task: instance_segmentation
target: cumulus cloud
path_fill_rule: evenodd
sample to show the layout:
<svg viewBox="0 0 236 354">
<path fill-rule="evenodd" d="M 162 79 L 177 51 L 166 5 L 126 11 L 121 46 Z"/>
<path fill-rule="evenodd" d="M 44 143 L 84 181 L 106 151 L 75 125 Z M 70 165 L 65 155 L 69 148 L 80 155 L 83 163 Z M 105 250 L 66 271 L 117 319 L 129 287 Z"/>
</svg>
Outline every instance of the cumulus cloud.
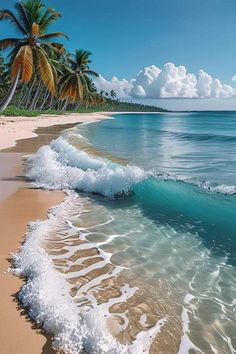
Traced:
<svg viewBox="0 0 236 354">
<path fill-rule="evenodd" d="M 120 80 L 114 76 L 110 81 L 106 80 L 105 78 L 100 75 L 99 77 L 95 79 L 95 83 L 97 87 L 98 91 L 102 91 L 109 92 L 112 90 L 116 91 L 117 97 L 129 97 L 130 95 L 130 93 L 133 87 L 132 83 L 125 79 Z"/>
<path fill-rule="evenodd" d="M 95 80 L 98 90 L 102 90 L 108 92 L 113 89 L 117 92 L 117 97 L 122 98 L 129 98 L 133 97 L 140 98 L 217 98 L 223 98 L 236 97 L 236 90 L 232 87 L 230 85 L 222 84 L 218 79 L 214 78 L 203 70 L 200 70 L 197 76 L 194 74 L 188 72 L 185 66 L 177 66 L 172 63 L 166 63 L 161 69 L 154 65 L 145 67 L 137 73 L 136 77 L 130 80 L 124 79 L 120 80 L 114 76 L 109 82 L 101 76 Z M 236 81 L 236 76 L 235 74 L 231 80 Z"/>
</svg>

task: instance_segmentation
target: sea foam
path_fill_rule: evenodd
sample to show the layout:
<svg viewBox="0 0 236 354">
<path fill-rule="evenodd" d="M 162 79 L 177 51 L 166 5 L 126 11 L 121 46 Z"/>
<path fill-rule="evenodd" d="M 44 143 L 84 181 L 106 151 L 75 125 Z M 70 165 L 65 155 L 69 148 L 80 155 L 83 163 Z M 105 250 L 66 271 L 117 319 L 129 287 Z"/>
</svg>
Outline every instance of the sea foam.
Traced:
<svg viewBox="0 0 236 354">
<path fill-rule="evenodd" d="M 34 186 L 47 189 L 71 189 L 94 193 L 98 193 L 106 196 L 111 197 L 119 193 L 128 193 L 132 185 L 136 184 L 145 178 L 147 174 L 144 170 L 136 166 L 129 165 L 125 166 L 118 165 L 104 159 L 94 158 L 90 157 L 87 153 L 78 150 L 61 137 L 52 142 L 49 146 L 44 146 L 39 149 L 37 153 L 28 159 L 28 164 L 27 177 L 34 181 Z"/>
<path fill-rule="evenodd" d="M 26 236 L 26 240 L 18 254 L 13 255 L 13 266 L 12 270 L 15 274 L 23 276 L 27 278 L 26 284 L 21 289 L 19 293 L 19 298 L 23 306 L 29 308 L 29 316 L 48 333 L 52 334 L 53 338 L 53 347 L 57 350 L 61 350 L 67 353 L 73 354 L 77 354 L 84 350 L 90 353 L 128 353 L 126 346 L 122 346 L 111 336 L 106 327 L 104 319 L 104 314 L 96 308 L 89 311 L 80 311 L 69 294 L 70 287 L 65 278 L 54 267 L 52 261 L 45 251 L 42 245 L 44 238 L 63 217 L 64 210 L 69 208 L 72 196 L 66 199 L 60 206 L 50 211 L 48 220 L 40 221 L 30 223 L 29 230 Z"/>
<path fill-rule="evenodd" d="M 214 193 L 227 194 L 231 195 L 236 193 L 236 186 L 214 185 L 207 181 L 203 181 L 183 180 L 178 178 L 178 176 L 172 176 L 165 173 L 155 173 L 155 171 L 145 171 L 140 167 L 132 165 L 123 166 L 112 162 L 103 158 L 89 156 L 86 152 L 78 150 L 65 139 L 60 137 L 50 143 L 52 144 L 41 147 L 36 154 L 28 158 L 26 176 L 33 181 L 34 185 L 39 188 L 52 189 L 78 190 L 91 193 L 97 193 L 108 197 L 112 197 L 119 193 L 128 194 L 134 185 L 149 177 L 159 180 L 182 182 L 195 185 L 209 192 Z"/>
<path fill-rule="evenodd" d="M 29 229 L 24 243 L 20 248 L 19 253 L 13 255 L 13 263 L 11 271 L 18 275 L 26 277 L 26 282 L 21 289 L 19 293 L 19 299 L 22 305 L 27 308 L 29 316 L 39 326 L 52 336 L 52 344 L 54 349 L 63 352 L 73 354 L 78 354 L 84 352 L 92 354 L 148 354 L 154 338 L 158 335 L 162 327 L 166 322 L 166 318 L 159 319 L 153 327 L 141 331 L 133 341 L 128 345 L 122 345 L 111 335 L 107 327 L 106 318 L 110 315 L 109 308 L 113 305 L 125 301 L 134 295 L 138 288 L 124 284 L 120 289 L 120 296 L 115 298 L 110 298 L 106 303 L 101 303 L 93 302 L 93 306 L 86 308 L 79 306 L 70 294 L 71 286 L 65 274 L 60 272 L 56 269 L 52 259 L 43 247 L 48 235 L 63 224 L 67 224 L 69 228 L 67 232 L 74 235 L 75 228 L 67 222 L 67 217 L 71 214 L 71 209 L 76 202 L 77 194 L 70 191 L 69 195 L 62 204 L 50 210 L 48 216 L 48 220 L 42 221 L 30 222 Z M 84 292 L 86 287 L 81 287 L 79 291 Z M 82 212 L 82 206 L 78 212 Z"/>
</svg>

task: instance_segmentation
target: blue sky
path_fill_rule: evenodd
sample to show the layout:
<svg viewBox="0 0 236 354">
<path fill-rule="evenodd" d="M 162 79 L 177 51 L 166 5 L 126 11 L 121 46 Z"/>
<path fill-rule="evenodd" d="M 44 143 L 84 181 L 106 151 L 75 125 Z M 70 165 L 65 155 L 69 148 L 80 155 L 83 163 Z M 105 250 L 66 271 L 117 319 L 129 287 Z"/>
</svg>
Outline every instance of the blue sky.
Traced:
<svg viewBox="0 0 236 354">
<path fill-rule="evenodd" d="M 201 68 L 214 78 L 218 78 L 221 82 L 236 88 L 236 83 L 231 80 L 236 71 L 236 0 L 112 0 L 87 1 L 63 0 L 45 0 L 44 3 L 57 9 L 63 16 L 53 28 L 53 30 L 62 30 L 68 34 L 70 39 L 66 44 L 69 50 L 80 48 L 89 49 L 93 54 L 93 68 L 109 81 L 114 75 L 121 79 L 125 78 L 129 80 L 135 77 L 139 70 L 150 65 L 154 65 L 161 69 L 166 62 L 172 62 L 177 66 L 182 65 L 191 73 L 197 74 Z M 0 37 L 13 34 L 8 25 L 0 23 Z M 10 0 L 1 0 L 1 7 L 10 8 L 14 2 Z M 223 100 L 217 106 L 227 107 L 227 100 Z M 236 99 L 231 98 L 230 107 L 235 103 L 236 109 Z M 206 100 L 206 105 L 211 101 Z"/>
</svg>

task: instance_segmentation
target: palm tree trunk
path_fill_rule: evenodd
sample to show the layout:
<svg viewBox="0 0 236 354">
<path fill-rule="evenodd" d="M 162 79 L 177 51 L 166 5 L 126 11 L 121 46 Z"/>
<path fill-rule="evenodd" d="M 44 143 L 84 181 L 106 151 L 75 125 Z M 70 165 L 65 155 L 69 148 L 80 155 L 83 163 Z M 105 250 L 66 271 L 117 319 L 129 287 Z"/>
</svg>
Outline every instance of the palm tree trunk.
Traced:
<svg viewBox="0 0 236 354">
<path fill-rule="evenodd" d="M 50 94 L 51 93 L 46 90 L 44 98 L 42 103 L 40 107 L 39 108 L 40 112 L 42 110 L 48 99 L 50 95 Z"/>
<path fill-rule="evenodd" d="M 26 94 L 24 98 L 24 101 L 22 102 L 23 108 L 24 106 L 27 110 L 28 109 L 30 104 L 31 94 L 33 92 L 34 88 L 34 86 L 37 80 L 37 76 L 35 76 L 32 82 L 32 79 L 29 84 L 29 86 Z"/>
<path fill-rule="evenodd" d="M 78 109 L 80 105 L 80 102 L 78 102 L 75 106 L 74 111 L 76 112 Z"/>
<path fill-rule="evenodd" d="M 37 76 L 35 76 L 33 82 L 32 82 L 30 87 L 27 92 L 26 97 L 25 107 L 27 110 L 30 104 L 31 92 L 32 94 L 33 89 L 37 79 Z"/>
<path fill-rule="evenodd" d="M 20 108 L 24 98 L 25 94 L 27 90 L 27 86 L 26 85 L 21 88 L 21 93 L 19 97 L 18 103 L 18 107 Z"/>
<path fill-rule="evenodd" d="M 34 106 L 37 101 L 38 96 L 40 93 L 42 87 L 42 83 L 40 82 L 38 85 L 36 92 L 29 108 L 29 110 L 33 110 L 34 108 Z"/>
<path fill-rule="evenodd" d="M 50 105 L 49 109 L 51 110 L 53 107 L 54 102 L 54 98 L 52 94 L 51 93 L 51 98 Z"/>
<path fill-rule="evenodd" d="M 38 102 L 39 102 L 39 100 L 43 94 L 44 87 L 42 83 L 41 86 L 41 87 L 37 97 L 34 103 L 34 105 L 32 109 L 35 110 L 36 110 Z"/>
<path fill-rule="evenodd" d="M 0 103 L 0 113 L 4 111 L 7 107 L 11 101 L 15 92 L 17 85 L 19 81 L 20 74 L 20 70 L 19 70 L 8 92 L 1 102 Z"/>
<path fill-rule="evenodd" d="M 66 110 L 68 103 L 68 97 L 67 97 L 64 104 L 63 105 L 60 111 L 60 112 L 64 112 Z"/>
</svg>

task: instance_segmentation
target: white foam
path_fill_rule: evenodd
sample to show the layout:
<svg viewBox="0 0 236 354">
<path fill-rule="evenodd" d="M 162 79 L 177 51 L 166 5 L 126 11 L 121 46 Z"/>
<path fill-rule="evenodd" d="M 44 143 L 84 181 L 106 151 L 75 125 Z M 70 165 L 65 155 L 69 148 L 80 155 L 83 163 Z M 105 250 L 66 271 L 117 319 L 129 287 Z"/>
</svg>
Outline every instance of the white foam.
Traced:
<svg viewBox="0 0 236 354">
<path fill-rule="evenodd" d="M 209 181 L 206 181 L 198 183 L 199 186 L 211 192 L 216 193 L 227 194 L 231 195 L 236 194 L 236 186 L 232 185 L 218 184 L 220 185 L 212 185 Z"/>
<path fill-rule="evenodd" d="M 156 322 L 156 323 L 153 327 L 146 331 L 142 331 L 137 334 L 137 338 L 131 346 L 132 350 L 135 354 L 149 353 L 150 352 L 150 348 L 153 341 L 158 335 L 161 331 L 161 329 L 167 322 L 167 318 L 164 317 Z"/>
<path fill-rule="evenodd" d="M 44 330 L 53 335 L 53 347 L 57 350 L 62 350 L 71 354 L 78 354 L 83 348 L 90 353 L 127 353 L 126 348 L 118 343 L 109 333 L 106 327 L 104 319 L 104 314 L 98 309 L 90 309 L 90 311 L 83 311 L 78 308 L 69 294 L 69 286 L 64 277 L 59 272 L 54 269 L 52 261 L 41 246 L 43 239 L 50 229 L 61 217 L 60 212 L 69 205 L 67 199 L 60 207 L 56 209 L 56 213 L 51 213 L 48 220 L 35 222 L 31 223 L 29 231 L 26 237 L 26 240 L 19 253 L 13 256 L 13 260 L 14 266 L 12 271 L 19 275 L 25 276 L 27 281 L 20 291 L 19 298 L 23 305 L 29 309 L 29 315 L 36 323 L 44 328 Z"/>
<path fill-rule="evenodd" d="M 71 207 L 75 204 L 76 194 L 70 193 L 69 197 L 59 206 L 50 211 L 48 219 L 44 221 L 39 221 L 30 223 L 26 239 L 18 254 L 13 255 L 13 267 L 11 271 L 18 275 L 23 276 L 27 279 L 25 284 L 21 289 L 19 293 L 19 298 L 23 306 L 27 307 L 29 316 L 40 326 L 47 332 L 52 335 L 54 349 L 60 351 L 72 354 L 78 354 L 84 350 L 89 353 L 94 354 L 148 354 L 153 339 L 160 331 L 160 330 L 166 319 L 157 322 L 155 326 L 147 330 L 140 332 L 135 340 L 129 346 L 119 344 L 113 336 L 108 331 L 105 320 L 109 313 L 110 306 L 120 302 L 125 301 L 133 296 L 138 289 L 135 287 L 131 287 L 127 284 L 120 288 L 121 294 L 119 297 L 110 299 L 104 303 L 98 304 L 89 288 L 94 289 L 95 286 L 100 284 L 103 279 L 117 275 L 120 271 L 120 267 L 114 267 L 113 271 L 108 274 L 104 274 L 94 279 L 80 287 L 78 292 L 74 298 L 70 296 L 71 285 L 65 280 L 69 278 L 55 269 L 51 257 L 47 254 L 42 245 L 46 236 L 59 225 L 69 224 L 66 220 Z M 93 303 L 93 307 L 78 306 L 77 298 L 83 303 L 82 293 L 86 293 L 84 300 L 90 299 Z M 53 255 L 53 259 L 57 259 L 64 255 Z M 80 270 L 76 276 L 83 274 Z M 88 267 L 86 271 L 92 270 Z M 77 231 L 74 227 L 71 230 Z"/>
<path fill-rule="evenodd" d="M 41 147 L 36 154 L 28 159 L 28 166 L 27 177 L 34 181 L 35 186 L 47 189 L 71 189 L 80 190 L 86 192 L 97 193 L 110 197 L 120 193 L 128 193 L 132 185 L 139 182 L 146 177 L 146 173 L 139 167 L 129 165 L 125 166 L 117 165 L 105 160 L 92 158 L 87 154 L 76 149 L 60 137 L 49 145 Z"/>
<path fill-rule="evenodd" d="M 189 329 L 189 321 L 190 323 L 189 316 L 189 312 L 184 306 L 182 312 L 181 316 L 182 322 L 183 328 L 182 326 L 183 331 L 183 335 L 182 335 L 179 347 L 177 354 L 185 354 L 190 352 L 190 350 L 193 350 L 197 352 L 198 353 L 204 354 L 201 349 L 194 345 L 192 341 L 190 340 L 189 335 L 190 330 Z M 185 301 L 189 301 L 188 296 L 185 299 Z"/>
</svg>

